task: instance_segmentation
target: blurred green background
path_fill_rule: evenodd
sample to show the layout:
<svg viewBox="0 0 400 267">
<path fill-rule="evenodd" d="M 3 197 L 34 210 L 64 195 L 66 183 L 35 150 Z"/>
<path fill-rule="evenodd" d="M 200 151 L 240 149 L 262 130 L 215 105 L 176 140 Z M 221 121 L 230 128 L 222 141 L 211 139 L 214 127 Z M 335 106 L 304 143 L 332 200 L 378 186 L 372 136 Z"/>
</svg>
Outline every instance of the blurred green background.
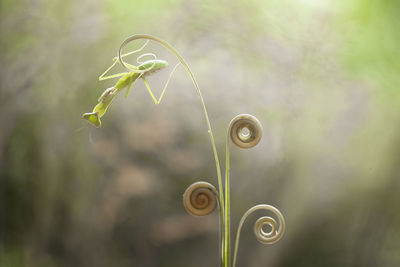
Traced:
<svg viewBox="0 0 400 267">
<path fill-rule="evenodd" d="M 116 81 L 99 82 L 98 77 L 111 63 L 121 42 L 128 36 L 137 33 L 149 33 L 167 40 L 183 55 L 197 77 L 205 99 L 222 162 L 226 128 L 231 118 L 240 113 L 250 113 L 259 118 L 264 128 L 263 140 L 252 150 L 231 149 L 232 227 L 234 231 L 242 214 L 253 205 L 263 203 L 274 205 L 285 215 L 288 230 L 281 241 L 271 246 L 259 245 L 252 233 L 252 224 L 258 216 L 252 216 L 243 228 L 237 266 L 400 266 L 400 112 L 400 51 L 400 2 L 396 0 L 369 1 L 272 0 L 268 1 L 246 0 L 223 1 L 199 0 L 188 1 L 176 0 L 117 1 L 113 0 L 29 1 L 1 0 L 0 109 L 0 266 L 218 266 L 218 221 L 216 213 L 205 218 L 194 218 L 186 214 L 181 201 L 184 190 L 194 181 L 204 180 L 217 184 L 212 152 L 199 100 L 188 76 L 181 67 L 176 71 L 161 105 L 155 106 L 140 80 L 127 99 L 119 95 L 103 120 L 103 128 L 95 129 L 81 119 L 82 113 L 91 111 L 100 93 Z M 171 68 L 149 78 L 150 86 L 159 93 Z M 173 65 L 176 61 L 166 50 L 155 44 L 148 48 Z"/>
</svg>

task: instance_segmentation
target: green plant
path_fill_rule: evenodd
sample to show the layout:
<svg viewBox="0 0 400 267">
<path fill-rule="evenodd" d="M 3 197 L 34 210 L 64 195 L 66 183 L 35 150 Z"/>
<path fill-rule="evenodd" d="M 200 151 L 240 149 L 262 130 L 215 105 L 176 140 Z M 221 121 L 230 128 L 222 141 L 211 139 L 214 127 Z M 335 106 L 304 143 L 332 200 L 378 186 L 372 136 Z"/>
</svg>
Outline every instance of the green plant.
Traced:
<svg viewBox="0 0 400 267">
<path fill-rule="evenodd" d="M 189 186 L 183 197 L 184 205 L 188 213 L 195 216 L 204 216 L 210 214 L 218 205 L 220 228 L 221 267 L 235 267 L 241 229 L 247 217 L 256 210 L 266 210 L 274 214 L 278 219 L 278 223 L 274 218 L 267 216 L 259 218 L 254 225 L 254 232 L 258 241 L 264 244 L 272 244 L 278 241 L 283 236 L 285 229 L 285 221 L 279 210 L 272 206 L 264 204 L 256 205 L 245 212 L 240 221 L 236 236 L 233 259 L 233 265 L 231 253 L 230 200 L 230 140 L 237 146 L 245 149 L 253 147 L 260 141 L 262 134 L 262 126 L 256 117 L 248 114 L 241 114 L 232 119 L 226 132 L 225 178 L 223 186 L 220 164 L 212 130 L 205 104 L 199 87 L 194 75 L 185 61 L 169 43 L 152 35 L 133 35 L 125 40 L 121 45 L 118 51 L 118 56 L 114 58 L 114 62 L 99 78 L 100 80 L 112 78 L 121 77 L 114 87 L 107 89 L 99 99 L 99 103 L 91 113 L 85 113 L 83 117 L 96 126 L 100 126 L 99 118 L 103 116 L 116 94 L 126 88 L 128 95 L 130 86 L 140 78 L 142 78 L 155 104 L 159 104 L 171 78 L 172 74 L 180 63 L 189 74 L 199 96 L 207 126 L 215 161 L 217 174 L 218 190 L 208 182 L 197 182 Z M 168 63 L 162 60 L 158 60 L 154 54 L 147 53 L 138 57 L 139 66 L 134 66 L 123 61 L 123 57 L 141 51 L 150 40 L 160 43 L 176 56 L 179 62 L 174 68 L 167 81 L 158 100 L 154 96 L 144 76 L 166 67 Z M 139 49 L 125 54 L 121 54 L 124 47 L 129 43 L 140 39 L 146 39 L 145 44 Z M 128 72 L 103 77 L 118 61 Z M 141 57 L 149 55 L 155 57 L 151 60 L 140 62 Z M 271 229 L 268 233 L 262 229 L 267 224 Z"/>
</svg>

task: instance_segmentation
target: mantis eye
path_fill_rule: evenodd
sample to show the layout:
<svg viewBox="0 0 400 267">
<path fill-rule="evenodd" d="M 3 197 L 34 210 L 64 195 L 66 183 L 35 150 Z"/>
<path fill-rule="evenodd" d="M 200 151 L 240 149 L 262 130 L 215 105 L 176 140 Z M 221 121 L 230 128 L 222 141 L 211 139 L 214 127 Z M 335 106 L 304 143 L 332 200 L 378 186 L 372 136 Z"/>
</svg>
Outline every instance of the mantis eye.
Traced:
<svg viewBox="0 0 400 267">
<path fill-rule="evenodd" d="M 262 136 L 262 128 L 261 124 L 257 118 L 251 115 L 247 114 L 240 114 L 233 119 L 230 123 L 230 135 L 233 143 L 237 146 L 241 148 L 249 148 L 253 147 L 258 144 Z"/>
</svg>

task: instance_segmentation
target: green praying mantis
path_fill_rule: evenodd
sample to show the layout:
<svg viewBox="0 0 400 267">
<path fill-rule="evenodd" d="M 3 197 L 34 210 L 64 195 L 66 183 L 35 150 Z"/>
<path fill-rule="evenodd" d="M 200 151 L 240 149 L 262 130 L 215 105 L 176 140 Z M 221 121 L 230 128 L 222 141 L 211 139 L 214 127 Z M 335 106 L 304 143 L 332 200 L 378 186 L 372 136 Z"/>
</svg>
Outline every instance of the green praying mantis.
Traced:
<svg viewBox="0 0 400 267">
<path fill-rule="evenodd" d="M 116 57 L 113 59 L 113 63 L 104 73 L 99 76 L 99 81 L 121 77 L 116 83 L 115 86 L 108 88 L 104 91 L 98 99 L 98 104 L 94 107 L 93 111 L 82 115 L 82 118 L 86 120 L 91 124 L 97 127 L 101 127 L 101 118 L 106 112 L 108 108 L 117 94 L 126 88 L 126 92 L 125 96 L 128 97 L 131 87 L 135 84 L 137 80 L 142 79 L 147 89 L 155 104 L 160 104 L 173 73 L 179 65 L 180 63 L 176 64 L 171 72 L 167 81 L 158 99 L 156 98 L 149 85 L 146 79 L 146 77 L 168 66 L 168 61 L 157 59 L 155 55 L 151 53 L 146 53 L 141 55 L 137 58 L 138 66 L 135 66 L 124 62 L 124 65 L 129 68 L 130 72 L 124 72 L 106 76 L 106 74 L 117 64 L 122 62 Z M 146 41 L 144 45 L 138 49 L 121 55 L 121 58 L 137 53 L 143 50 L 149 41 Z M 147 56 L 151 56 L 154 58 L 142 62 L 141 59 Z"/>
</svg>

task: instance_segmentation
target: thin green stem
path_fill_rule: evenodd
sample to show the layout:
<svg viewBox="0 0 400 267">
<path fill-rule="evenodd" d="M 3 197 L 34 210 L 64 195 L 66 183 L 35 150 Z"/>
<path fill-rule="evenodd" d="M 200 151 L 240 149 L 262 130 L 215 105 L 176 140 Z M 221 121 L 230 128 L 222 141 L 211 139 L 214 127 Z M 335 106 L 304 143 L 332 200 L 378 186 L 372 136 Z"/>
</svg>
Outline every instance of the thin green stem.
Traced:
<svg viewBox="0 0 400 267">
<path fill-rule="evenodd" d="M 204 115 L 206 122 L 211 143 L 215 161 L 217 173 L 219 192 L 219 199 L 221 207 L 220 216 L 221 219 L 224 223 L 224 213 L 225 215 L 224 207 L 223 186 L 222 181 L 221 170 L 217 151 L 209 119 L 204 100 L 197 82 L 194 75 L 190 69 L 188 65 L 180 54 L 167 42 L 163 40 L 151 35 L 142 34 L 138 34 L 129 37 L 122 43 L 118 51 L 118 58 L 122 66 L 129 69 L 124 62 L 121 57 L 121 51 L 124 46 L 130 42 L 139 39 L 143 39 L 152 40 L 157 42 L 161 44 L 172 52 L 186 69 L 195 87 L 200 99 Z M 226 251 L 226 231 L 225 231 L 221 241 L 221 245 L 224 251 Z M 221 264 L 226 266 L 227 262 L 226 253 L 224 253 L 225 259 L 223 257 Z"/>
<path fill-rule="evenodd" d="M 230 126 L 229 126 L 227 131 L 226 140 L 226 153 L 225 158 L 226 162 L 225 169 L 225 201 L 224 234 L 224 250 L 225 266 L 223 267 L 230 267 L 231 256 L 230 239 L 230 189 L 229 177 L 230 167 L 230 147 L 229 136 Z"/>
</svg>

